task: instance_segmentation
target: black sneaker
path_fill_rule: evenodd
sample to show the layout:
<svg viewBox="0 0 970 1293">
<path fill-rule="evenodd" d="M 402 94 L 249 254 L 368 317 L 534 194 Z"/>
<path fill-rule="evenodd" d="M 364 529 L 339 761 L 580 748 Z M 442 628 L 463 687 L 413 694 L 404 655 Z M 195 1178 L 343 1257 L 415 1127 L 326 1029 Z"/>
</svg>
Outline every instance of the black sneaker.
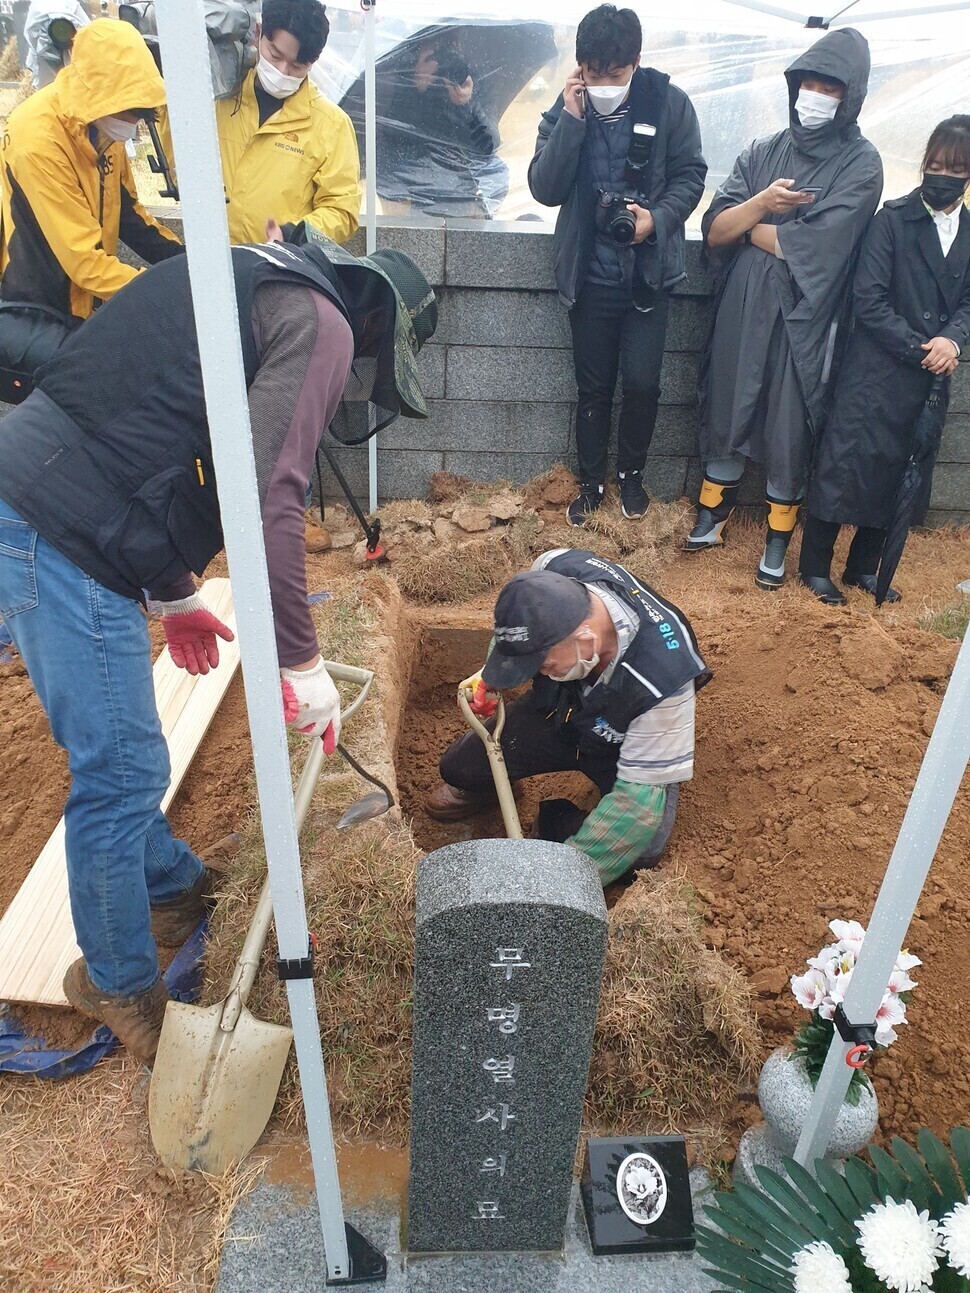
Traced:
<svg viewBox="0 0 970 1293">
<path fill-rule="evenodd" d="M 623 515 L 630 520 L 642 517 L 646 513 L 649 506 L 649 499 L 642 485 L 642 473 L 638 470 L 632 470 L 618 474 L 618 481 Z"/>
<path fill-rule="evenodd" d="M 600 508 L 603 501 L 604 491 L 604 485 L 581 483 L 579 495 L 569 504 L 566 515 L 568 524 L 573 527 L 581 527 L 589 515 Z"/>
</svg>

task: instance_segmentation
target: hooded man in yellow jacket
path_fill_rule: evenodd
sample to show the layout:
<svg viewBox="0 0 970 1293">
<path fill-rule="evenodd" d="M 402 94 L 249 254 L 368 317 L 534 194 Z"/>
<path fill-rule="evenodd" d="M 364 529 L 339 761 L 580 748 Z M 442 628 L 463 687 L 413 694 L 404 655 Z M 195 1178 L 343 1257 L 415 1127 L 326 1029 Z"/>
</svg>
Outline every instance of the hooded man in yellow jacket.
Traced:
<svg viewBox="0 0 970 1293">
<path fill-rule="evenodd" d="M 258 65 L 245 75 L 237 97 L 218 100 L 216 109 L 230 237 L 234 244 L 265 241 L 268 221 L 280 224 L 286 236 L 303 220 L 337 243 L 347 242 L 358 229 L 361 194 L 356 136 L 350 118 L 319 91 L 308 78 L 311 66 L 319 58 L 329 34 L 329 23 L 320 0 L 264 0 L 257 36 Z"/>
<path fill-rule="evenodd" d="M 128 24 L 101 18 L 76 32 L 70 62 L 51 83 L 12 111 L 2 143 L 2 243 L 0 299 L 47 306 L 84 320 L 99 302 L 113 296 L 141 271 L 117 259 L 119 239 L 151 264 L 182 252 L 181 244 L 140 206 L 124 143 L 135 136 L 138 119 L 164 104 L 164 85 L 142 37 Z"/>
</svg>

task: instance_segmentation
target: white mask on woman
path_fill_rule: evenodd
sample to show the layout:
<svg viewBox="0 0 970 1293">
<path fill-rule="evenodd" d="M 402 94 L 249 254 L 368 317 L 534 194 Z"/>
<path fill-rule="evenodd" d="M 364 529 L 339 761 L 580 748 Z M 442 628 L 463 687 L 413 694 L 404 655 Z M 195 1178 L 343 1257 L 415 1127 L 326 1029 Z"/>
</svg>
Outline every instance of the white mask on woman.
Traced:
<svg viewBox="0 0 970 1293">
<path fill-rule="evenodd" d="M 282 100 L 294 94 L 300 87 L 306 78 L 293 76 L 282 73 L 278 68 L 261 54 L 257 66 L 257 76 L 262 87 L 271 96 Z"/>
<path fill-rule="evenodd" d="M 106 116 L 95 119 L 93 124 L 108 138 L 116 142 L 127 142 L 135 140 L 137 133 L 137 122 L 129 122 L 113 116 Z"/>
<path fill-rule="evenodd" d="M 632 81 L 628 81 L 622 85 L 616 86 L 585 86 L 586 93 L 595 110 L 601 115 L 609 115 L 618 109 L 626 98 L 630 89 Z"/>
<path fill-rule="evenodd" d="M 796 98 L 795 109 L 801 124 L 805 129 L 815 130 L 829 123 L 835 116 L 841 101 L 829 95 L 804 89 L 800 89 Z"/>
<path fill-rule="evenodd" d="M 597 636 L 588 630 L 584 634 L 578 635 L 575 642 L 577 662 L 561 675 L 551 674 L 547 675 L 552 681 L 563 683 L 583 680 L 597 667 L 600 661 L 600 657 L 595 648 L 597 644 Z M 593 654 L 589 660 L 583 659 L 578 640 L 579 635 L 592 640 L 594 647 Z"/>
</svg>

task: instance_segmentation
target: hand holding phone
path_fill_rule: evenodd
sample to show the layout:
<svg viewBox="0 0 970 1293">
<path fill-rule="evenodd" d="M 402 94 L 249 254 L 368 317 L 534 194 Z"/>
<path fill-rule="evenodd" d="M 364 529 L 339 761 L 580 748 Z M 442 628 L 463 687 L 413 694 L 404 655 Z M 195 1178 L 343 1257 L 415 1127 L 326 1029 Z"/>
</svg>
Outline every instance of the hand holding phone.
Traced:
<svg viewBox="0 0 970 1293">
<path fill-rule="evenodd" d="M 577 66 L 567 79 L 563 92 L 564 106 L 565 110 L 578 119 L 583 119 L 585 112 L 585 87 L 581 68 Z"/>
<path fill-rule="evenodd" d="M 806 186 L 800 187 L 799 192 L 804 202 L 814 202 L 821 194 L 822 190 L 821 186 Z"/>
</svg>

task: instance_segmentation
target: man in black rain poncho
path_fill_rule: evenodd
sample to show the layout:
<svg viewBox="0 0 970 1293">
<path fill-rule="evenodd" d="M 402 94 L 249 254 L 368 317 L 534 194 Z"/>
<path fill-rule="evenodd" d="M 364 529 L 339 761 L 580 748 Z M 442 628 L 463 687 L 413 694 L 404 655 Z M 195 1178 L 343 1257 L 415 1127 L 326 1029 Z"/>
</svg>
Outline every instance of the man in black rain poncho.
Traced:
<svg viewBox="0 0 970 1293">
<path fill-rule="evenodd" d="M 866 94 L 870 60 L 867 41 L 853 28 L 829 32 L 786 70 L 791 121 L 787 129 L 752 143 L 739 157 L 730 176 L 718 190 L 702 222 L 705 241 L 722 276 L 713 327 L 699 375 L 700 451 L 705 464 L 696 525 L 685 545 L 690 552 L 720 546 L 747 458 L 764 465 L 767 476 L 768 529 L 755 581 L 770 591 L 784 583 L 785 556 L 809 476 L 814 440 L 823 419 L 838 325 L 843 313 L 859 243 L 882 194 L 883 172 L 878 150 L 863 137 L 856 122 Z"/>
</svg>

